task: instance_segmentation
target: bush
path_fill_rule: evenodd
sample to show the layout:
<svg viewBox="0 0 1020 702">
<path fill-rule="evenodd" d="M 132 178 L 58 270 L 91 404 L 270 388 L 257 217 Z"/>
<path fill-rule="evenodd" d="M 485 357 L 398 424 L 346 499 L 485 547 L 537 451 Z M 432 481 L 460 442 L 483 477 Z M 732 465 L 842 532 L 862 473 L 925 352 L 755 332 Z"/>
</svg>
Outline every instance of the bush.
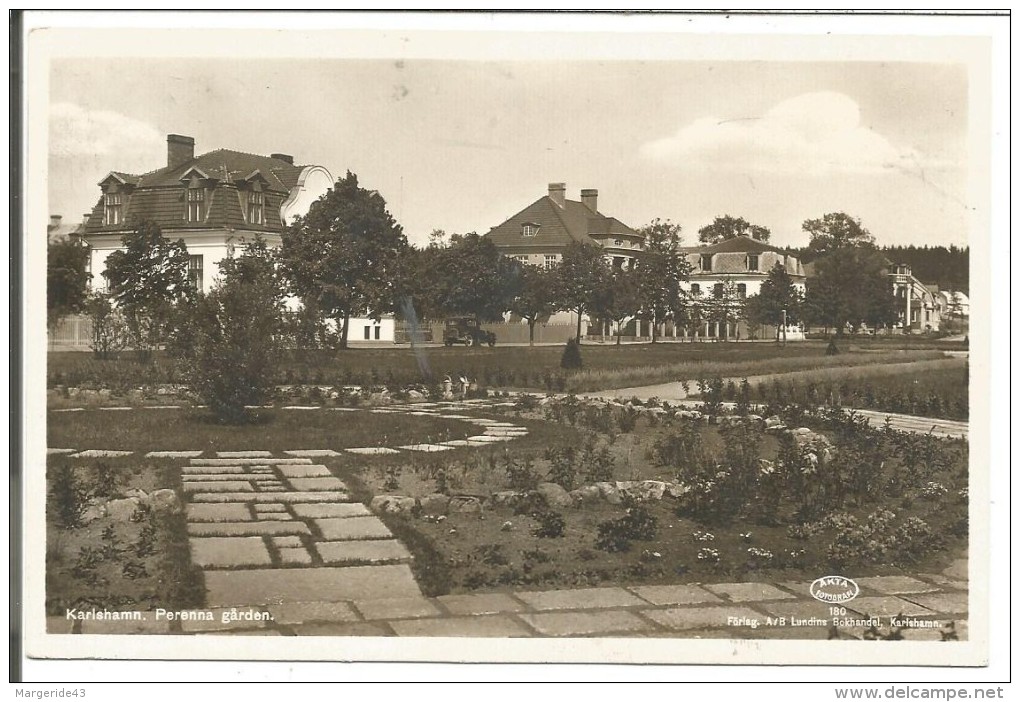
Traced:
<svg viewBox="0 0 1020 702">
<path fill-rule="evenodd" d="M 657 532 L 657 519 L 644 507 L 637 506 L 629 508 L 624 516 L 618 519 L 603 522 L 598 525 L 598 533 L 595 545 L 600 550 L 611 552 L 620 552 L 630 550 L 632 540 L 642 540 L 646 541 L 654 539 Z"/>
<path fill-rule="evenodd" d="M 533 515 L 538 523 L 532 530 L 533 535 L 540 538 L 559 538 L 564 535 L 565 527 L 565 521 L 563 517 L 560 513 L 553 511 L 544 511 Z"/>
<path fill-rule="evenodd" d="M 834 339 L 831 339 L 826 349 L 826 356 L 830 356 L 839 355 L 840 351 L 836 344 Z"/>
<path fill-rule="evenodd" d="M 580 345 L 576 338 L 570 338 L 567 342 L 561 358 L 561 368 L 569 370 L 575 370 L 583 368 Z"/>
<path fill-rule="evenodd" d="M 90 295 L 85 304 L 85 311 L 91 322 L 91 337 L 89 345 L 96 357 L 102 360 L 107 360 L 127 346 L 128 340 L 128 331 L 127 326 L 121 314 L 115 310 L 108 296 L 102 293 L 95 293 Z"/>
<path fill-rule="evenodd" d="M 81 518 L 87 506 L 89 495 L 88 489 L 78 478 L 72 465 L 68 463 L 61 463 L 56 466 L 52 484 L 51 494 L 58 523 L 65 529 L 71 529 L 79 526 Z"/>
</svg>

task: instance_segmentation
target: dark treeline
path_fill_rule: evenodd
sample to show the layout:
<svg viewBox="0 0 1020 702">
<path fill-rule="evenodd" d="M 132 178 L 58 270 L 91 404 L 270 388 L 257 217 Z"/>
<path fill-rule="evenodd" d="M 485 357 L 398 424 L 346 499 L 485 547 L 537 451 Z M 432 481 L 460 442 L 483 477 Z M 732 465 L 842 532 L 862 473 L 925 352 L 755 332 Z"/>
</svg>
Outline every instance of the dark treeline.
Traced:
<svg viewBox="0 0 1020 702">
<path fill-rule="evenodd" d="M 904 263 L 910 266 L 915 277 L 925 283 L 935 284 L 941 289 L 949 289 L 962 292 L 969 295 L 969 247 L 947 246 L 885 246 L 880 249 L 891 263 Z M 803 262 L 810 262 L 814 256 L 805 248 L 797 251 Z"/>
</svg>

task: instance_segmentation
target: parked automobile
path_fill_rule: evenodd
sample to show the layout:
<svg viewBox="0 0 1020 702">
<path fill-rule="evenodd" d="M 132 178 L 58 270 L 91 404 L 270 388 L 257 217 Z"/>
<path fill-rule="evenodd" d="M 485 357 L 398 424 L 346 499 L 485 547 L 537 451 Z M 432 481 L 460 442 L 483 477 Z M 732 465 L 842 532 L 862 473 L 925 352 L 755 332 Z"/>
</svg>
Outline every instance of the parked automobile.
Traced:
<svg viewBox="0 0 1020 702">
<path fill-rule="evenodd" d="M 443 342 L 445 346 L 449 347 L 455 344 L 463 344 L 467 346 L 480 346 L 486 343 L 490 348 L 496 344 L 496 335 L 481 328 L 477 319 L 466 317 L 450 318 L 446 322 L 443 337 Z"/>
</svg>

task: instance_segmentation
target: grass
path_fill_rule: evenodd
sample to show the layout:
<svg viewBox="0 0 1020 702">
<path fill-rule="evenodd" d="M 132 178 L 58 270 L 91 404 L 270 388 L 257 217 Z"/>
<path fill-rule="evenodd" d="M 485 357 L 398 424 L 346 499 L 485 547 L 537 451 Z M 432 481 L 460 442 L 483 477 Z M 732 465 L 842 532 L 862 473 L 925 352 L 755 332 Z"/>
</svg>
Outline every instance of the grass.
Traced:
<svg viewBox="0 0 1020 702">
<path fill-rule="evenodd" d="M 434 417 L 399 414 L 374 414 L 367 410 L 344 412 L 328 410 L 266 410 L 262 422 L 252 425 L 226 426 L 215 423 L 204 410 L 184 408 L 175 410 L 141 409 L 126 411 L 106 411 L 95 409 L 71 412 L 48 412 L 47 446 L 60 448 L 124 450 L 144 452 L 159 450 L 265 450 L 273 451 L 383 446 L 462 439 L 475 429 L 463 423 Z"/>
</svg>

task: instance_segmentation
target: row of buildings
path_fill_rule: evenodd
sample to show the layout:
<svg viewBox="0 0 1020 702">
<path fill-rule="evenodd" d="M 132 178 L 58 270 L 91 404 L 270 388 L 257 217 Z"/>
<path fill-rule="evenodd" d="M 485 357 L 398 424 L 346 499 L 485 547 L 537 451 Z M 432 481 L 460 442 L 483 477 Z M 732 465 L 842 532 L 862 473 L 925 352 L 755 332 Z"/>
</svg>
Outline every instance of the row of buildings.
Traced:
<svg viewBox="0 0 1020 702">
<path fill-rule="evenodd" d="M 91 279 L 101 285 L 107 257 L 121 246 L 121 237 L 144 220 L 154 220 L 167 236 L 184 240 L 190 255 L 190 273 L 197 290 L 208 290 L 213 284 L 218 262 L 258 235 L 272 246 L 279 246 L 283 229 L 333 185 L 333 176 L 320 165 L 296 165 L 292 156 L 277 152 L 267 156 L 219 149 L 196 156 L 194 138 L 170 134 L 167 139 L 167 165 L 142 175 L 112 171 L 99 181 L 102 196 L 83 222 L 69 233 L 91 246 Z M 644 245 L 642 234 L 599 209 L 597 189 L 581 189 L 580 200 L 568 200 L 565 183 L 550 183 L 547 192 L 486 234 L 504 254 L 531 265 L 554 267 L 568 244 L 578 242 L 601 246 L 611 267 L 630 267 L 640 255 Z M 685 289 L 706 299 L 719 298 L 726 287 L 740 297 L 756 296 L 769 272 L 777 263 L 784 267 L 795 286 L 804 291 L 808 272 L 795 255 L 785 250 L 744 236 L 709 246 L 686 247 L 685 252 L 692 269 Z M 959 293 L 943 292 L 916 279 L 905 264 L 890 264 L 889 272 L 897 297 L 902 300 L 900 329 L 912 332 L 939 331 L 942 315 L 950 304 L 961 311 Z M 680 329 L 666 323 L 657 333 L 665 337 L 695 335 L 704 338 L 750 338 L 753 334 L 744 321 L 704 322 L 700 329 Z M 394 339 L 394 320 L 352 319 L 351 341 L 385 341 Z M 652 335 L 647 323 L 635 319 L 623 333 L 639 337 Z M 547 323 L 573 325 L 577 319 L 560 312 Z M 50 237 L 70 226 L 52 219 Z M 581 327 L 593 335 L 607 331 L 594 325 Z M 798 338 L 801 328 L 787 328 L 788 339 Z"/>
</svg>

